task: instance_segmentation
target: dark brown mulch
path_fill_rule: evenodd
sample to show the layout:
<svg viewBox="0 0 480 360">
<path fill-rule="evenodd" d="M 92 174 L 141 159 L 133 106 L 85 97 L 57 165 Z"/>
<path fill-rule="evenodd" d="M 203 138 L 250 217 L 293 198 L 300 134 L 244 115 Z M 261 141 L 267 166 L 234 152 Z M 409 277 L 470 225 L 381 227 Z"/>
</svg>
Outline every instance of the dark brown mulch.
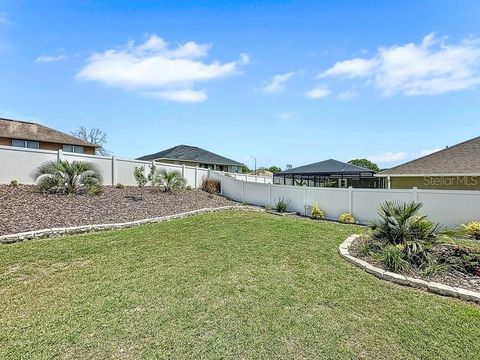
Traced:
<svg viewBox="0 0 480 360">
<path fill-rule="evenodd" d="M 452 270 L 447 271 L 428 276 L 421 272 L 412 270 L 409 274 L 403 274 L 406 275 L 428 281 L 432 281 L 455 287 L 463 288 L 474 291 L 480 292 L 480 277 L 472 275 L 465 274 L 458 271 Z M 368 256 L 361 254 L 359 250 L 362 240 L 354 242 L 349 250 L 351 255 L 366 261 L 371 264 L 388 271 L 383 264 Z"/>
<path fill-rule="evenodd" d="M 34 186 L 21 185 L 14 187 L 7 185 L 0 185 L 0 235 L 57 227 L 63 227 L 107 223 L 118 223 L 168 215 L 204 208 L 220 207 L 239 204 L 220 196 L 211 196 L 202 190 L 187 190 L 176 193 L 155 193 L 146 188 L 128 187 L 121 189 L 113 187 L 104 187 L 104 193 L 98 196 L 85 194 L 72 196 L 51 194 L 45 195 L 38 192 Z"/>
</svg>

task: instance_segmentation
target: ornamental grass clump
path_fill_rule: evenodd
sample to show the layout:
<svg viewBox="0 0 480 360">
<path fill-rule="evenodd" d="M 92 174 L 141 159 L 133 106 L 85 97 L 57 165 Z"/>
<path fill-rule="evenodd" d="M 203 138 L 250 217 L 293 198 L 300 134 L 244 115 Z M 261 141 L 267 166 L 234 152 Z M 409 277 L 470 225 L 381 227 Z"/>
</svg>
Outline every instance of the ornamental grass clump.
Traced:
<svg viewBox="0 0 480 360">
<path fill-rule="evenodd" d="M 351 213 L 347 212 L 346 213 L 342 213 L 339 217 L 339 222 L 347 224 L 353 224 L 356 222 L 355 219 Z"/>
<path fill-rule="evenodd" d="M 151 182 L 154 190 L 159 190 L 165 192 L 171 192 L 184 189 L 186 184 L 186 180 L 179 171 L 175 170 L 171 170 L 161 169 L 162 170 L 155 171 L 151 177 Z"/>
<path fill-rule="evenodd" d="M 320 220 L 324 219 L 325 214 L 324 213 L 320 208 L 317 202 L 315 202 L 312 206 L 311 213 L 311 217 L 314 219 Z"/>
<path fill-rule="evenodd" d="M 480 221 L 473 221 L 466 224 L 462 224 L 461 226 L 464 234 L 469 238 L 476 240 L 480 240 Z"/>
<path fill-rule="evenodd" d="M 221 183 L 219 180 L 207 177 L 202 178 L 202 182 L 201 186 L 202 190 L 210 194 L 216 194 L 220 193 L 221 189 Z"/>
<path fill-rule="evenodd" d="M 276 202 L 275 207 L 276 211 L 280 213 L 286 213 L 288 210 L 289 201 L 286 201 L 283 196 Z"/>
<path fill-rule="evenodd" d="M 32 175 L 37 184 L 37 188 L 42 192 L 47 193 L 75 194 L 85 192 L 98 195 L 102 192 L 101 184 L 102 178 L 99 170 L 95 164 L 89 162 L 77 161 L 70 162 L 65 160 L 60 160 L 55 162 L 53 161 L 46 162 L 39 166 Z"/>
</svg>

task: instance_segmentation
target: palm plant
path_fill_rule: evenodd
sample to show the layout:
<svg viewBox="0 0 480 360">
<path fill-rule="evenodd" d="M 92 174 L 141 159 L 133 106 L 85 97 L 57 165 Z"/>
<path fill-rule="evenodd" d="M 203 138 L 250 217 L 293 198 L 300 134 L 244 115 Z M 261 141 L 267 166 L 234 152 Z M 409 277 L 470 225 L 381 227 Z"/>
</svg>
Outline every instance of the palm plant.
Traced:
<svg viewBox="0 0 480 360">
<path fill-rule="evenodd" d="M 175 190 L 179 190 L 184 188 L 186 184 L 186 180 L 182 176 L 180 172 L 175 170 L 169 170 L 163 169 L 156 172 L 152 177 L 152 186 L 165 192 L 170 192 Z"/>
<path fill-rule="evenodd" d="M 101 185 L 102 179 L 101 175 L 96 165 L 88 162 L 59 160 L 58 162 L 50 161 L 44 163 L 36 169 L 32 175 L 36 182 L 39 189 L 43 192 L 60 193 L 73 194 L 85 189 L 94 193 L 98 193 Z"/>
<path fill-rule="evenodd" d="M 388 201 L 380 206 L 379 212 L 380 220 L 375 221 L 370 225 L 373 232 L 373 237 L 384 240 L 392 244 L 404 244 L 416 247 L 410 243 L 417 240 L 427 241 L 432 240 L 437 237 L 441 230 L 438 224 L 434 224 L 427 220 L 426 216 L 419 215 L 419 211 L 422 207 L 422 203 L 409 202 L 409 203 Z"/>
</svg>

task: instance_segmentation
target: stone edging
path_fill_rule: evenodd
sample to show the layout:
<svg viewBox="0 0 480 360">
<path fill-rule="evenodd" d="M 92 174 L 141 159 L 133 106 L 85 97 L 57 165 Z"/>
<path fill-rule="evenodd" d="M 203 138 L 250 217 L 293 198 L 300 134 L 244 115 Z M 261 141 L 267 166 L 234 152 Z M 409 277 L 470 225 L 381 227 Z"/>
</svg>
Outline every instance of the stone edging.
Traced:
<svg viewBox="0 0 480 360">
<path fill-rule="evenodd" d="M 348 261 L 380 279 L 392 282 L 400 285 L 409 286 L 416 288 L 425 290 L 434 293 L 446 296 L 454 297 L 463 300 L 475 302 L 480 304 L 480 292 L 473 291 L 462 288 L 453 287 L 451 286 L 436 282 L 431 282 L 387 271 L 381 268 L 374 266 L 363 260 L 350 255 L 349 249 L 352 244 L 361 235 L 355 234 L 347 238 L 339 247 L 339 254 Z"/>
<path fill-rule="evenodd" d="M 265 211 L 261 208 L 250 206 L 233 206 L 227 206 L 215 208 L 205 208 L 182 213 L 153 218 L 139 220 L 122 223 L 100 224 L 76 226 L 74 227 L 52 228 L 5 235 L 0 236 L 0 244 L 13 243 L 28 240 L 62 236 L 90 232 L 127 228 L 139 225 L 153 223 L 158 223 L 175 219 L 188 217 L 199 214 L 235 210 L 239 210 L 259 212 Z"/>
</svg>

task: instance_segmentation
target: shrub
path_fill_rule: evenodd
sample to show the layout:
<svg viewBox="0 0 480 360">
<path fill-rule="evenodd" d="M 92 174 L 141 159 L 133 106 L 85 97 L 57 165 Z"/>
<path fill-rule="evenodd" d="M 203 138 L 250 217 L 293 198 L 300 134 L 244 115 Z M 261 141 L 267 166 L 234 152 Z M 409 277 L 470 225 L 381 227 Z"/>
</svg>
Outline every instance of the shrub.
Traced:
<svg viewBox="0 0 480 360">
<path fill-rule="evenodd" d="M 435 247 L 434 249 L 434 253 L 437 259 L 437 262 L 462 273 L 480 276 L 480 252 L 474 249 L 462 246 L 442 244 Z"/>
<path fill-rule="evenodd" d="M 283 198 L 285 197 L 282 197 L 276 202 L 275 207 L 276 211 L 280 213 L 284 213 L 288 211 L 289 200 L 288 202 Z"/>
<path fill-rule="evenodd" d="M 144 167 L 135 167 L 133 174 L 137 183 L 137 185 L 139 188 L 143 188 L 147 183 L 148 181 L 146 176 L 145 175 Z"/>
<path fill-rule="evenodd" d="M 404 259 L 403 245 L 388 245 L 384 247 L 381 257 L 383 263 L 388 270 L 395 272 L 400 272 L 402 273 L 408 271 L 410 268 L 409 262 Z"/>
<path fill-rule="evenodd" d="M 188 191 L 191 191 L 192 189 L 193 188 L 189 185 L 184 188 Z"/>
<path fill-rule="evenodd" d="M 477 240 L 480 240 L 480 221 L 473 221 L 466 224 L 462 224 L 461 226 L 463 231 L 467 237 Z"/>
<path fill-rule="evenodd" d="M 17 180 L 15 179 L 14 179 L 10 181 L 10 186 L 15 187 L 17 187 L 19 184 Z"/>
<path fill-rule="evenodd" d="M 126 186 L 120 183 L 117 183 L 115 186 L 115 188 L 120 189 L 124 189 L 125 187 Z"/>
<path fill-rule="evenodd" d="M 87 191 L 94 187 L 97 188 L 101 186 L 102 178 L 98 169 L 94 163 L 74 161 L 72 162 L 62 160 L 55 162 L 47 162 L 41 165 L 33 174 L 34 179 L 36 180 L 37 186 L 42 192 L 59 193 L 74 194 L 86 189 Z"/>
<path fill-rule="evenodd" d="M 94 184 L 88 188 L 88 193 L 92 195 L 97 195 L 97 196 L 102 194 L 103 192 L 103 187 L 97 184 Z"/>
<path fill-rule="evenodd" d="M 156 171 L 151 175 L 152 180 L 151 180 L 154 190 L 160 190 L 164 192 L 170 192 L 178 190 L 184 189 L 186 181 L 182 176 L 180 172 L 175 170 L 171 170 L 161 169 L 163 170 Z"/>
<path fill-rule="evenodd" d="M 420 216 L 418 213 L 423 204 L 413 202 L 407 203 L 386 201 L 380 208 L 378 212 L 380 219 L 371 223 L 372 235 L 374 238 L 381 239 L 391 244 L 403 244 L 410 240 L 426 240 L 437 237 L 441 230 L 438 224 L 435 225 L 427 220 L 425 216 Z"/>
<path fill-rule="evenodd" d="M 312 207 L 311 212 L 311 216 L 313 219 L 317 219 L 319 220 L 324 219 L 324 215 L 325 215 L 323 211 L 319 208 L 319 206 L 317 202 L 315 202 Z"/>
<path fill-rule="evenodd" d="M 347 212 L 346 213 L 342 213 L 339 217 L 339 221 L 342 223 L 353 224 L 355 223 L 355 219 L 351 213 Z"/>
<path fill-rule="evenodd" d="M 221 183 L 219 180 L 211 178 L 205 177 L 202 180 L 202 184 L 201 186 L 202 190 L 203 190 L 210 194 L 216 194 L 220 193 L 221 189 Z"/>
</svg>

